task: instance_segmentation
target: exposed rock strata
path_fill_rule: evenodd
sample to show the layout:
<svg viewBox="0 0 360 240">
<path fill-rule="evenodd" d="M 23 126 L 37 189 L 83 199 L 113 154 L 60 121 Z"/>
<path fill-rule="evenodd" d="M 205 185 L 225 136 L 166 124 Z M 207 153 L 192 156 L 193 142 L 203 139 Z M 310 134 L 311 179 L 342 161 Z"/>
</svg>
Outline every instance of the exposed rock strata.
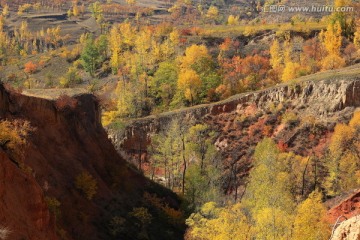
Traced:
<svg viewBox="0 0 360 240">
<path fill-rule="evenodd" d="M 359 240 L 360 238 L 360 215 L 359 215 L 342 222 L 336 229 L 331 240 Z"/>
</svg>

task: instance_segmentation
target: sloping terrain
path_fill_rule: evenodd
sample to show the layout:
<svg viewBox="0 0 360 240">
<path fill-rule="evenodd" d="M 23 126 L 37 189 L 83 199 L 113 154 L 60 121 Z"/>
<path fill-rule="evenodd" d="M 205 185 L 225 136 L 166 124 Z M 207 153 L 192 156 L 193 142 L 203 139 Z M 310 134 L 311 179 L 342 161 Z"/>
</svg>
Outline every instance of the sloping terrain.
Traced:
<svg viewBox="0 0 360 240">
<path fill-rule="evenodd" d="M 4 146 L 0 150 L 0 179 L 2 183 L 0 187 L 0 225 L 6 227 L 11 231 L 9 239 L 51 239 L 138 239 L 140 233 L 156 239 L 181 239 L 183 226 L 181 220 L 176 224 L 169 221 L 167 216 L 142 197 L 146 195 L 156 196 L 174 210 L 178 208 L 179 202 L 175 194 L 146 179 L 141 175 L 127 166 L 126 161 L 118 155 L 101 125 L 99 118 L 100 114 L 98 103 L 92 94 L 83 94 L 77 95 L 73 98 L 63 96 L 56 100 L 24 95 L 6 90 L 0 83 L 0 119 L 9 121 L 20 120 L 27 120 L 35 130 L 30 134 L 24 160 L 14 159 Z M 76 184 L 77 177 L 87 171 L 96 181 L 97 189 L 93 198 L 87 198 Z M 147 222 L 148 229 L 136 215 L 130 213 L 135 209 L 142 207 L 148 209 L 152 219 L 151 223 Z M 57 200 L 58 204 L 45 203 L 45 198 Z M 113 219 L 122 219 L 114 222 L 118 230 L 114 233 L 114 223 Z M 33 91 L 31 95 L 36 95 Z"/>
<path fill-rule="evenodd" d="M 336 222 L 336 220 L 340 217 L 344 217 L 348 219 L 355 216 L 360 214 L 360 191 L 357 191 L 344 199 L 339 203 L 331 208 L 328 213 L 328 217 L 331 223 L 332 222 Z M 339 219 L 342 220 L 344 219 Z"/>
<path fill-rule="evenodd" d="M 322 152 L 324 147 L 329 139 L 336 123 L 341 122 L 347 122 L 351 117 L 355 109 L 360 106 L 360 92 L 359 65 L 335 71 L 330 71 L 312 75 L 299 79 L 289 84 L 279 85 L 265 90 L 237 95 L 221 102 L 194 107 L 135 120 L 122 130 L 109 129 L 109 133 L 119 152 L 126 156 L 132 156 L 134 163 L 140 154 L 146 157 L 147 147 L 151 140 L 151 134 L 166 128 L 170 121 L 175 118 L 182 119 L 184 123 L 193 118 L 196 123 L 205 123 L 218 134 L 215 144 L 220 153 L 224 168 L 223 174 L 224 182 L 224 190 L 229 193 L 236 191 L 237 185 L 243 186 L 252 162 L 251 156 L 257 143 L 265 137 L 273 137 L 281 148 L 303 156 L 313 155 L 315 156 Z M 236 178 L 232 177 L 236 173 Z"/>
</svg>

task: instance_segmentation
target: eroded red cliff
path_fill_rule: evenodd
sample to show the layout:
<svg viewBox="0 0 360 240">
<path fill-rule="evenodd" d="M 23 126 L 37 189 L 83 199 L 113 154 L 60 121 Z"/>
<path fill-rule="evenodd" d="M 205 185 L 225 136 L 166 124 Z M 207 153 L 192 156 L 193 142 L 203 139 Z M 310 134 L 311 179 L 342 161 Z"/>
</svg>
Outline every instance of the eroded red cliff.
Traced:
<svg viewBox="0 0 360 240">
<path fill-rule="evenodd" d="M 3 151 L 0 150 L 0 178 L 1 182 L 0 187 L 0 197 L 1 201 L 0 206 L 0 227 L 6 227 L 9 231 L 9 239 L 29 239 L 38 240 L 57 239 L 55 232 L 55 226 L 53 220 L 50 215 L 47 205 L 44 199 L 43 191 L 33 177 L 25 173 L 14 164 Z"/>
<path fill-rule="evenodd" d="M 100 114 L 98 102 L 92 94 L 78 94 L 72 99 L 68 98 L 60 99 L 45 99 L 41 97 L 28 96 L 9 91 L 0 84 L 0 120 L 6 119 L 11 121 L 18 119 L 29 121 L 34 130 L 27 139 L 28 143 L 23 161 L 27 170 L 25 171 L 18 167 L 17 159 L 9 159 L 9 154 L 0 150 L 0 226 L 8 227 L 11 231 L 11 239 L 45 239 L 49 240 L 62 239 L 86 239 L 90 240 L 105 239 L 136 239 L 138 230 L 134 222 L 126 221 L 121 227 L 127 229 L 116 236 L 111 234 L 109 224 L 114 217 L 129 218 L 129 214 L 134 207 L 144 206 L 143 194 L 161 189 L 157 196 L 167 198 L 170 205 L 176 208 L 178 201 L 175 195 L 151 182 L 128 167 L 125 160 L 119 156 L 100 123 Z M 75 178 L 85 171 L 89 173 L 96 179 L 97 189 L 93 199 L 89 200 L 76 187 Z M 60 205 L 57 214 L 49 211 L 44 199 L 45 196 L 59 201 Z M 162 219 L 155 224 L 162 224 L 176 236 L 181 236 L 183 230 L 172 226 Z"/>
<path fill-rule="evenodd" d="M 144 162 L 146 162 L 147 146 L 151 140 L 151 135 L 166 127 L 171 120 L 177 118 L 186 124 L 191 118 L 197 123 L 206 124 L 218 134 L 215 145 L 221 154 L 224 167 L 223 176 L 226 180 L 224 186 L 226 192 L 232 192 L 238 184 L 243 185 L 243 181 L 252 165 L 251 158 L 256 144 L 265 137 L 273 137 L 283 150 L 291 151 L 304 156 L 321 154 L 330 138 L 336 123 L 348 121 L 356 108 L 360 106 L 360 80 L 355 76 L 350 77 L 335 77 L 330 79 L 301 81 L 288 85 L 280 85 L 260 91 L 236 95 L 221 102 L 193 107 L 135 120 L 122 131 L 109 129 L 109 133 L 118 150 L 125 156 L 132 156 L 134 164 L 139 159 L 140 153 Z"/>
</svg>

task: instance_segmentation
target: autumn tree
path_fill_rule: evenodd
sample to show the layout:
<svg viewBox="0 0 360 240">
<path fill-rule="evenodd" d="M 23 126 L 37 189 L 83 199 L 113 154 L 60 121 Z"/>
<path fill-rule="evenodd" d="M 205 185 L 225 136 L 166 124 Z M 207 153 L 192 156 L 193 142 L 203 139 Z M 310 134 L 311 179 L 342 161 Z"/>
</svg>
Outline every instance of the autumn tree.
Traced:
<svg viewBox="0 0 360 240">
<path fill-rule="evenodd" d="M 156 72 L 155 71 L 154 77 L 150 84 L 150 88 L 151 94 L 155 97 L 156 101 L 159 101 L 158 105 L 165 107 L 165 109 L 169 107 L 172 100 L 176 92 L 177 88 L 178 71 L 178 67 L 176 66 L 175 62 L 161 62 Z"/>
<path fill-rule="evenodd" d="M 210 6 L 206 14 L 206 17 L 212 22 L 216 23 L 219 17 L 219 9 L 215 6 Z"/>
<path fill-rule="evenodd" d="M 283 42 L 283 46 L 285 50 L 283 52 L 284 56 L 283 57 L 284 67 L 282 75 L 282 81 L 284 81 L 285 82 L 296 78 L 307 73 L 307 63 L 303 61 L 302 60 L 303 57 L 302 52 L 304 43 L 304 39 L 300 37 L 295 37 L 291 39 L 286 39 L 284 43 Z"/>
<path fill-rule="evenodd" d="M 272 44 L 270 48 L 270 54 L 271 58 L 270 59 L 270 63 L 273 69 L 278 70 L 279 70 L 279 72 L 283 65 L 283 57 L 281 47 L 279 41 L 276 39 L 275 39 Z"/>
<path fill-rule="evenodd" d="M 353 42 L 355 46 L 359 49 L 360 47 L 360 27 L 357 27 L 355 33 L 354 32 L 354 37 Z"/>
<path fill-rule="evenodd" d="M 93 198 L 97 191 L 98 186 L 97 185 L 96 179 L 88 172 L 86 171 L 84 171 L 78 175 L 75 180 L 75 185 L 77 189 L 81 190 L 88 200 L 90 200 Z"/>
<path fill-rule="evenodd" d="M 327 54 L 326 49 L 322 43 L 321 40 L 318 35 L 315 37 L 304 42 L 303 49 L 303 54 L 301 59 L 303 63 L 301 63 L 301 65 L 305 65 L 309 67 L 310 73 L 315 73 L 319 71 L 322 67 L 322 62 L 326 55 Z"/>
<path fill-rule="evenodd" d="M 244 206 L 249 209 L 255 222 L 256 232 L 256 236 L 262 239 L 281 239 L 290 236 L 291 232 L 291 226 L 287 223 L 291 221 L 292 209 L 294 205 L 292 196 L 290 190 L 289 174 L 285 171 L 284 166 L 278 163 L 279 151 L 275 143 L 270 138 L 265 138 L 256 147 L 254 155 L 254 166 L 250 173 L 248 186 L 243 200 Z"/>
<path fill-rule="evenodd" d="M 6 121 L 0 121 L 0 148 L 6 151 L 10 151 L 15 160 L 21 162 L 24 155 L 24 151 L 27 147 L 28 135 L 35 130 L 30 124 L 29 122 L 16 120 L 14 121 L 10 121 L 4 120 Z"/>
<path fill-rule="evenodd" d="M 220 77 L 216 69 L 218 68 L 216 63 L 209 54 L 207 49 L 205 45 L 193 45 L 185 49 L 185 55 L 178 58 L 180 66 L 180 71 L 178 83 L 179 89 L 184 95 L 185 97 L 192 105 L 196 99 L 201 100 L 209 97 L 209 91 L 214 91 L 220 82 Z M 194 79 L 194 81 L 190 79 Z"/>
<path fill-rule="evenodd" d="M 187 175 L 189 164 L 189 157 L 188 138 L 187 133 L 192 121 L 191 119 L 184 120 L 180 122 L 180 119 L 173 119 L 162 131 L 159 136 L 156 136 L 149 150 L 152 154 L 151 161 L 156 165 L 160 164 L 160 166 L 163 166 L 165 171 L 165 177 L 167 184 L 171 188 L 176 191 L 180 191 L 184 196 Z"/>
<path fill-rule="evenodd" d="M 231 239 L 244 240 L 251 239 L 252 235 L 251 227 L 250 223 L 242 209 L 240 204 L 231 205 L 223 207 L 219 207 L 215 202 L 209 202 L 204 204 L 198 212 L 194 213 L 186 220 L 186 224 L 189 226 L 188 230 L 186 234 L 186 239 L 193 240 L 197 239 L 210 240 L 233 240 Z"/>
<path fill-rule="evenodd" d="M 110 54 L 110 65 L 114 74 L 118 74 L 119 76 L 138 88 L 138 93 L 140 101 L 140 107 L 142 110 L 142 115 L 150 114 L 156 104 L 159 108 L 167 107 L 172 103 L 173 96 L 177 94 L 177 90 L 178 70 L 178 63 L 174 60 L 177 50 L 178 52 L 179 35 L 176 30 L 168 31 L 164 31 L 165 36 L 155 31 L 154 27 L 144 26 L 140 28 L 136 28 L 128 22 L 113 26 L 111 30 L 108 38 Z M 176 79 L 172 79 L 174 75 Z"/>
<path fill-rule="evenodd" d="M 95 72 L 101 62 L 101 55 L 100 55 L 98 47 L 95 45 L 95 41 L 90 37 L 86 42 L 84 48 L 82 52 L 81 57 L 85 70 L 93 77 L 95 76 Z"/>
<path fill-rule="evenodd" d="M 136 4 L 136 0 L 126 0 L 126 3 L 131 6 L 134 6 Z"/>
<path fill-rule="evenodd" d="M 139 207 L 137 208 L 133 208 L 132 212 L 129 213 L 130 215 L 136 219 L 137 226 L 138 224 L 140 228 L 140 232 L 138 234 L 138 238 L 141 239 L 146 239 L 150 238 L 148 236 L 147 230 L 148 232 L 148 227 L 150 224 L 153 218 L 151 214 L 148 210 L 148 209 L 143 207 Z"/>
<path fill-rule="evenodd" d="M 3 8 L 2 12 L 2 16 L 6 18 L 7 17 L 9 16 L 9 6 L 6 4 Z"/>
<path fill-rule="evenodd" d="M 78 15 L 79 17 L 80 12 L 78 4 L 78 1 L 76 0 L 74 0 L 72 6 L 73 4 L 72 11 L 73 16 L 77 17 Z"/>
<path fill-rule="evenodd" d="M 294 79 L 300 75 L 298 75 L 300 68 L 300 64 L 295 62 L 289 61 L 291 62 L 286 62 L 285 65 L 282 76 L 282 81 L 286 82 L 290 80 Z"/>
<path fill-rule="evenodd" d="M 103 9 L 100 2 L 96 1 L 96 2 L 91 4 L 89 8 L 91 12 L 93 17 L 94 17 L 97 22 L 101 20 L 102 18 L 103 20 Z"/>
<path fill-rule="evenodd" d="M 310 155 L 305 157 L 297 155 L 292 152 L 281 152 L 278 159 L 280 165 L 282 166 L 285 171 L 289 173 L 289 178 L 291 183 L 290 190 L 293 196 L 297 198 L 302 198 L 312 192 L 314 188 L 318 187 L 318 183 L 317 172 L 320 164 L 315 156 Z"/>
<path fill-rule="evenodd" d="M 310 240 L 324 240 L 329 239 L 330 231 L 328 223 L 326 219 L 326 208 L 322 202 L 322 195 L 319 191 L 315 191 L 310 194 L 308 198 L 297 207 L 296 215 L 294 222 L 294 230 L 292 239 L 297 240 L 307 239 Z"/>
<path fill-rule="evenodd" d="M 266 58 L 262 56 L 258 55 L 254 55 L 252 56 L 248 56 L 244 58 L 242 64 L 243 64 L 242 68 L 242 72 L 245 76 L 242 82 L 244 89 L 254 90 L 258 89 L 263 88 L 268 84 L 267 81 L 267 73 L 269 69 L 269 60 Z"/>
<path fill-rule="evenodd" d="M 152 136 L 152 140 L 151 144 L 148 149 L 151 154 L 150 158 L 152 171 L 151 174 L 151 178 L 154 178 L 154 176 L 156 169 L 163 169 L 163 177 L 165 181 L 165 186 L 173 190 L 179 189 L 181 185 L 180 181 L 181 171 L 181 142 L 178 134 L 179 124 L 179 120 L 173 120 L 169 125 L 158 134 Z"/>
<path fill-rule="evenodd" d="M 344 66 L 345 64 L 345 60 L 341 57 L 340 53 L 341 43 L 342 45 L 341 27 L 339 22 L 334 23 L 336 24 L 329 24 L 327 28 L 326 32 L 322 31 L 320 36 L 322 40 L 323 44 L 327 51 L 327 56 L 323 59 L 322 64 L 322 69 L 326 70 L 331 69 L 339 68 Z"/>
<path fill-rule="evenodd" d="M 336 11 L 331 14 L 330 19 L 330 24 L 339 24 L 340 29 L 341 27 L 341 32 L 343 36 L 352 41 L 356 27 L 354 14 L 350 14 L 342 11 Z M 351 0 L 335 0 L 334 2 L 335 8 L 339 8 L 346 7 L 344 8 L 351 6 L 352 2 Z"/>
<path fill-rule="evenodd" d="M 38 65 L 34 63 L 31 61 L 27 62 L 24 66 L 24 72 L 28 74 L 34 74 L 37 70 L 38 72 Z"/>
<path fill-rule="evenodd" d="M 359 166 L 360 153 L 359 149 L 360 143 L 360 112 L 355 112 L 354 115 L 349 124 L 336 124 L 329 147 L 330 154 L 327 158 L 326 165 L 328 172 L 328 174 L 325 180 L 324 185 L 328 195 L 333 196 L 339 193 L 358 187 L 360 183 L 358 179 L 360 175 L 360 164 Z"/>
<path fill-rule="evenodd" d="M 221 194 L 221 181 L 220 181 L 222 165 L 219 159 L 219 155 L 213 144 L 215 132 L 210 130 L 209 126 L 202 124 L 197 124 L 190 127 L 187 133 L 187 148 L 192 159 L 186 178 L 186 189 L 185 196 L 190 203 L 190 207 L 196 209 L 208 201 L 219 201 Z"/>
<path fill-rule="evenodd" d="M 208 52 L 208 50 L 205 45 L 191 45 L 191 46 L 186 48 L 184 56 L 179 58 L 181 68 L 184 69 L 189 69 L 197 62 L 204 58 L 208 58 L 207 59 L 211 58 L 211 57 Z"/>
<path fill-rule="evenodd" d="M 239 16 L 229 15 L 227 23 L 229 24 L 227 25 L 238 25 L 239 23 Z"/>
<path fill-rule="evenodd" d="M 32 4 L 26 3 L 27 4 L 19 5 L 17 14 L 20 16 L 23 15 L 24 12 L 30 12 L 28 11 L 32 8 Z"/>
<path fill-rule="evenodd" d="M 136 82 L 124 79 L 120 81 L 119 81 L 115 92 L 116 96 L 115 98 L 117 101 L 117 115 L 122 118 L 137 117 L 141 116 L 141 105 L 140 101 L 141 101 L 140 89 Z"/>
<path fill-rule="evenodd" d="M 184 69 L 186 70 L 182 70 L 179 74 L 178 83 L 178 89 L 184 94 L 185 98 L 189 101 L 191 105 L 194 105 L 198 97 L 202 83 L 200 78 L 196 72 L 194 70 L 190 69 Z"/>
</svg>

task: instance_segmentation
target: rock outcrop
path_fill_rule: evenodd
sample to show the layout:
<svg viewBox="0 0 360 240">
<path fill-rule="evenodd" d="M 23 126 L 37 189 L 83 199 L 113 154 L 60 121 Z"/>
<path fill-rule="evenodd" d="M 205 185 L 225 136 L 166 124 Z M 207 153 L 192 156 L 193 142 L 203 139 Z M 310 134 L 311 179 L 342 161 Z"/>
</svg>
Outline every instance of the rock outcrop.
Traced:
<svg viewBox="0 0 360 240">
<path fill-rule="evenodd" d="M 352 194 L 348 197 L 343 200 L 335 206 L 331 208 L 328 212 L 328 218 L 331 223 L 335 222 L 338 218 L 342 216 L 347 218 L 351 218 L 352 217 L 360 214 L 360 190 L 358 190 L 358 191 Z"/>
<path fill-rule="evenodd" d="M 11 232 L 8 239 L 14 240 L 21 239 L 47 240 L 66 239 L 86 239 L 90 240 L 107 239 L 136 239 L 139 231 L 133 221 L 124 221 L 120 227 L 127 231 L 118 231 L 116 237 L 111 234 L 109 224 L 114 217 L 129 218 L 129 214 L 134 207 L 144 206 L 143 193 L 156 193 L 159 198 L 168 201 L 168 205 L 177 208 L 179 203 L 176 195 L 146 179 L 140 174 L 128 167 L 126 161 L 118 155 L 101 124 L 99 105 L 94 96 L 90 94 L 80 94 L 73 97 L 47 98 L 33 95 L 29 96 L 7 90 L 0 84 L 0 120 L 27 120 L 35 130 L 27 138 L 28 143 L 23 161 L 26 171 L 19 167 L 16 159 L 11 159 L 6 150 L 0 150 L 0 227 L 7 227 Z M 93 176 L 97 184 L 97 189 L 93 199 L 89 200 L 76 186 L 75 180 L 82 172 L 87 172 Z M 158 230 L 160 225 L 168 230 L 159 239 L 169 239 L 168 233 L 176 239 L 180 239 L 183 234 L 183 224 L 175 226 L 163 219 L 157 219 L 157 213 L 152 211 L 154 228 Z M 60 204 L 55 211 L 49 212 L 45 197 L 56 199 Z M 147 234 L 160 234 L 156 232 Z"/>
<path fill-rule="evenodd" d="M 271 88 L 255 92 L 236 95 L 220 102 L 188 108 L 135 120 L 128 125 L 125 129 L 119 130 L 108 129 L 108 132 L 118 151 L 124 155 L 132 157 L 134 162 L 140 157 L 146 162 L 147 147 L 151 140 L 151 134 L 166 128 L 170 121 L 175 118 L 181 119 L 184 124 L 190 119 L 194 119 L 196 123 L 206 123 L 219 134 L 215 144 L 221 153 L 224 164 L 224 179 L 234 179 L 230 176 L 235 170 L 240 179 L 247 175 L 248 171 L 251 167 L 251 157 L 256 143 L 266 136 L 274 138 L 281 146 L 301 155 L 305 155 L 310 153 L 315 154 L 323 148 L 331 135 L 336 122 L 347 122 L 353 114 L 355 108 L 360 107 L 360 78 L 355 74 L 351 76 L 338 76 L 336 72 L 327 75 L 335 75 L 322 80 L 311 80 L 322 78 L 316 74 L 296 83 L 279 85 Z M 293 115 L 289 122 L 285 122 L 284 114 Z M 225 187 L 229 192 L 233 183 L 227 183 Z"/>
<path fill-rule="evenodd" d="M 359 240 L 360 238 L 360 215 L 359 215 L 342 222 L 336 229 L 331 239 L 332 240 Z"/>
<path fill-rule="evenodd" d="M 199 121 L 214 116 L 233 113 L 242 114 L 250 106 L 256 106 L 258 109 L 266 111 L 270 104 L 290 103 L 296 109 L 303 114 L 311 115 L 315 116 L 318 120 L 331 121 L 341 119 L 341 113 L 348 108 L 352 108 L 360 106 L 360 78 L 358 79 L 344 79 L 301 82 L 293 85 L 281 85 L 264 90 L 250 93 L 236 95 L 228 99 L 221 102 L 211 104 L 203 105 L 158 115 L 159 116 L 151 116 L 136 120 L 125 129 L 125 133 L 120 131 L 119 133 L 113 130 L 109 129 L 110 135 L 118 150 L 131 150 L 132 140 L 136 138 L 138 143 L 139 137 L 145 136 L 149 137 L 149 133 L 155 132 L 159 130 L 161 126 L 168 124 L 174 117 L 183 118 L 191 116 Z M 147 142 L 145 138 L 143 143 Z"/>
<path fill-rule="evenodd" d="M 9 239 L 34 239 L 41 240 L 56 239 L 54 220 L 50 215 L 47 205 L 44 200 L 44 195 L 41 188 L 32 176 L 28 176 L 11 161 L 4 152 L 0 150 L 0 178 L 1 182 L 0 187 L 0 227 L 5 228 L 9 231 Z"/>
</svg>

